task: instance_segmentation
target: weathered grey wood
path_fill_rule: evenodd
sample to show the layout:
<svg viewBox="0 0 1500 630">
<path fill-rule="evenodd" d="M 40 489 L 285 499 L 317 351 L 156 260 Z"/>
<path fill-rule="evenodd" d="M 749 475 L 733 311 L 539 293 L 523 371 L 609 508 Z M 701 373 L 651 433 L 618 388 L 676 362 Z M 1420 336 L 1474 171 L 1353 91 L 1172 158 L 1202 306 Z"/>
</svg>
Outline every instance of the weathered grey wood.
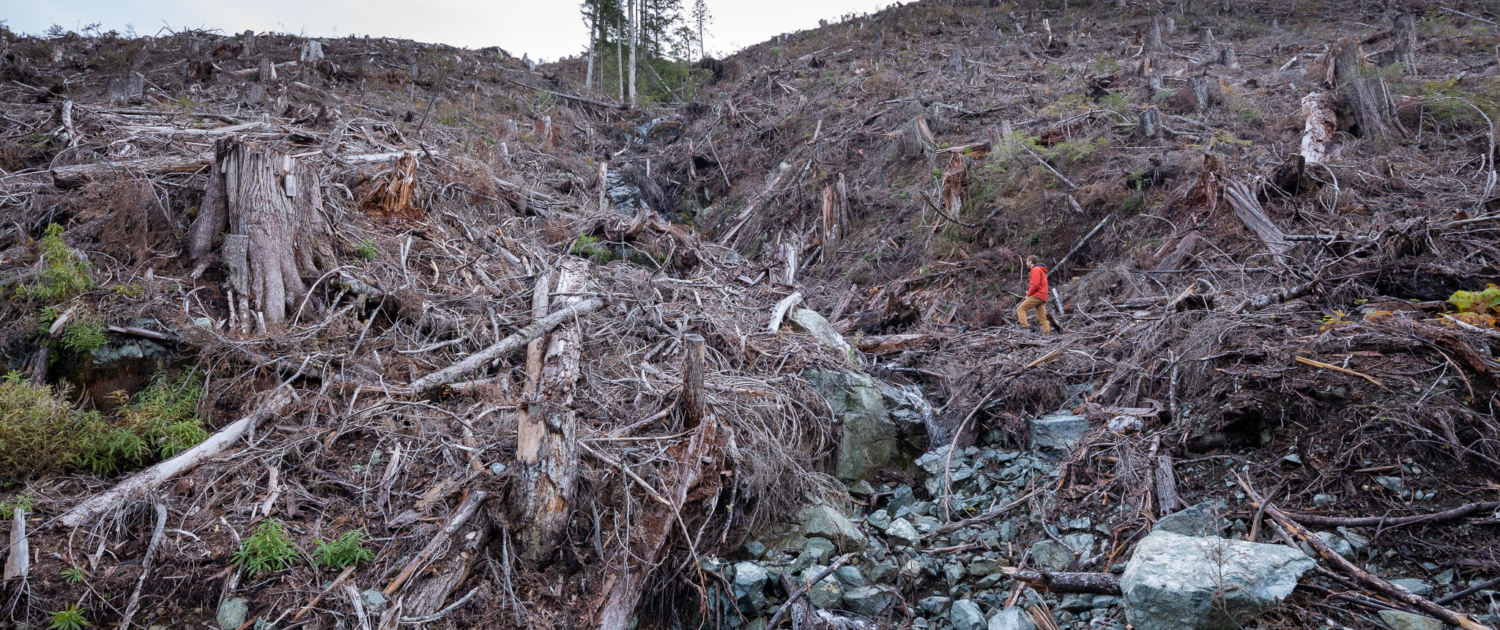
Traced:
<svg viewBox="0 0 1500 630">
<path fill-rule="evenodd" d="M 581 315 L 599 310 L 605 303 L 597 298 L 589 298 L 533 322 L 515 333 L 451 366 L 432 373 L 412 382 L 410 388 L 415 391 L 423 391 L 453 382 L 493 360 L 505 356 L 563 323 Z"/>
<path fill-rule="evenodd" d="M 703 389 L 705 340 L 701 335 L 689 334 L 683 337 L 684 344 L 682 396 L 682 407 L 684 414 L 684 428 L 696 428 L 706 414 L 706 402 Z"/>
<path fill-rule="evenodd" d="M 24 580 L 29 575 L 30 559 L 29 540 L 25 522 L 26 511 L 18 507 L 14 509 L 12 526 L 3 577 L 3 581 Z"/>
</svg>

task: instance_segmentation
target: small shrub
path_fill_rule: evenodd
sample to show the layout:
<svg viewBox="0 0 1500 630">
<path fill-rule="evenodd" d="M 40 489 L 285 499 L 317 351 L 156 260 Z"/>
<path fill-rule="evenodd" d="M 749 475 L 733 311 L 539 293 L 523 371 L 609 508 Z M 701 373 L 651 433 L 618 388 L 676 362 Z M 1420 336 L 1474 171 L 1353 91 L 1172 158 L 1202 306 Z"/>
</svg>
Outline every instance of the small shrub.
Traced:
<svg viewBox="0 0 1500 630">
<path fill-rule="evenodd" d="M 91 313 L 85 312 L 65 326 L 61 341 L 63 346 L 73 352 L 80 355 L 87 355 L 106 343 L 105 327 L 101 321 Z"/>
<path fill-rule="evenodd" d="M 95 284 L 89 273 L 89 262 L 73 254 L 62 240 L 63 226 L 53 223 L 47 229 L 41 241 L 42 257 L 42 267 L 35 281 L 30 285 L 19 290 L 22 296 L 53 302 L 63 301 L 94 288 Z"/>
<path fill-rule="evenodd" d="M 379 253 L 373 241 L 366 240 L 356 247 L 354 251 L 356 258 L 365 261 L 373 260 L 379 257 Z"/>
<path fill-rule="evenodd" d="M 122 284 L 109 287 L 118 297 L 134 300 L 143 297 L 147 291 L 142 285 L 134 284 Z"/>
<path fill-rule="evenodd" d="M 75 412 L 61 395 L 48 386 L 31 387 L 17 371 L 0 380 L 0 471 L 7 475 L 24 476 L 54 469 L 82 465 L 78 445 L 78 435 L 95 433 L 102 422 L 97 413 Z"/>
<path fill-rule="evenodd" d="M 15 509 L 20 509 L 27 513 L 33 513 L 34 497 L 28 493 L 24 493 L 0 503 L 0 519 L 7 520 L 13 519 L 15 514 Z"/>
<path fill-rule="evenodd" d="M 1495 328 L 1500 311 L 1500 287 L 1489 285 L 1485 290 L 1477 292 L 1463 291 L 1457 291 L 1446 301 L 1459 312 L 1449 315 L 1454 319 L 1475 326 L 1490 328 Z M 1453 325 L 1445 320 L 1446 324 Z"/>
<path fill-rule="evenodd" d="M 596 237 L 585 235 L 580 235 L 570 252 L 574 255 L 587 257 L 593 260 L 596 264 L 605 265 L 614 259 L 614 253 Z"/>
<path fill-rule="evenodd" d="M 171 379 L 160 373 L 147 388 L 138 394 L 135 401 L 120 412 L 120 424 L 141 436 L 158 457 L 166 459 L 201 442 L 209 436 L 198 416 L 197 408 L 203 393 L 204 379 L 194 373 Z"/>
<path fill-rule="evenodd" d="M 80 583 L 86 580 L 88 576 L 87 572 L 77 566 L 63 570 L 60 574 L 64 581 L 71 583 Z"/>
<path fill-rule="evenodd" d="M 335 569 L 342 569 L 372 560 L 375 554 L 364 547 L 363 543 L 367 536 L 363 529 L 359 529 L 347 532 L 331 542 L 319 540 L 314 555 L 319 565 Z"/>
<path fill-rule="evenodd" d="M 92 625 L 85 617 L 82 609 L 76 604 L 64 609 L 49 614 L 49 630 L 81 630 Z"/>
<path fill-rule="evenodd" d="M 297 549 L 287 535 L 283 524 L 276 520 L 269 520 L 261 523 L 254 534 L 242 541 L 240 548 L 233 556 L 232 562 L 240 566 L 251 575 L 267 574 L 284 569 L 290 565 L 298 556 Z"/>
</svg>

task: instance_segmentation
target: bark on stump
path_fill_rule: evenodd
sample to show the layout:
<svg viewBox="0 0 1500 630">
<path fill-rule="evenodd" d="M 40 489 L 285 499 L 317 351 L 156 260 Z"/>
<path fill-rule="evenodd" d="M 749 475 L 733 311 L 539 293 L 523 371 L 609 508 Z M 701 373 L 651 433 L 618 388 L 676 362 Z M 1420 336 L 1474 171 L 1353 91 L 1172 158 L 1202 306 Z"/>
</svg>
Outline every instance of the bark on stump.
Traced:
<svg viewBox="0 0 1500 630">
<path fill-rule="evenodd" d="M 1350 36 L 1339 40 L 1333 44 L 1327 57 L 1325 81 L 1330 88 L 1336 89 L 1357 77 L 1359 72 L 1365 64 L 1360 38 L 1356 36 Z"/>
<path fill-rule="evenodd" d="M 1377 138 L 1406 137 L 1406 131 L 1395 115 L 1395 106 L 1384 81 L 1377 78 L 1351 80 L 1340 92 L 1352 110 L 1358 127 L 1358 136 L 1365 139 Z"/>
<path fill-rule="evenodd" d="M 577 416 L 572 407 L 575 383 L 579 373 L 582 333 L 577 322 L 559 325 L 547 340 L 532 399 L 523 403 L 518 429 L 517 462 L 515 484 L 510 507 L 513 521 L 520 523 L 519 540 L 522 557 L 534 564 L 542 560 L 552 549 L 553 543 L 566 525 L 575 484 L 578 463 L 577 442 Z M 584 300 L 581 295 L 588 278 L 588 263 L 580 259 L 570 259 L 563 262 L 555 293 L 562 298 L 549 304 L 552 310 L 566 308 Z"/>
<path fill-rule="evenodd" d="M 1163 134 L 1163 130 L 1160 118 L 1160 111 L 1154 107 L 1150 107 L 1140 112 L 1138 125 L 1136 131 L 1136 135 L 1143 139 L 1160 139 Z"/>
<path fill-rule="evenodd" d="M 333 254 L 331 229 L 323 215 L 321 193 L 316 171 L 290 156 L 255 144 L 221 139 L 217 144 L 202 204 L 187 238 L 188 257 L 195 262 L 205 261 L 217 235 L 226 232 L 223 260 L 231 276 L 231 286 L 244 298 L 239 305 L 242 322 L 263 320 L 270 331 L 282 329 L 289 311 L 307 292 L 301 276 L 316 276 L 338 264 Z"/>
</svg>

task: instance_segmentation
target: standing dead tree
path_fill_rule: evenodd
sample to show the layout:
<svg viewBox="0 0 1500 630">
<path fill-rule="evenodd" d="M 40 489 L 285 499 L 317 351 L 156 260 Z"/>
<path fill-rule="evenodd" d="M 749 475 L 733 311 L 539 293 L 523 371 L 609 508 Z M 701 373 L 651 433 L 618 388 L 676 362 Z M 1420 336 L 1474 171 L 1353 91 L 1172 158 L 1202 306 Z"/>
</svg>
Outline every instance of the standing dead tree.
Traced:
<svg viewBox="0 0 1500 630">
<path fill-rule="evenodd" d="M 300 160 L 256 144 L 221 139 L 217 145 L 199 214 L 187 236 L 188 255 L 201 269 L 206 267 L 215 236 L 228 231 L 222 247 L 222 260 L 231 275 L 231 289 L 238 294 L 238 313 L 242 330 L 251 322 L 271 332 L 283 327 L 290 307 L 307 292 L 301 276 L 317 276 L 336 265 L 331 230 L 322 212 L 321 190 L 316 172 Z"/>
<path fill-rule="evenodd" d="M 518 428 L 516 484 L 511 501 L 512 517 L 523 524 L 519 533 L 523 557 L 536 563 L 552 550 L 554 540 L 566 524 L 577 472 L 577 416 L 572 407 L 574 389 L 580 370 L 582 332 L 578 322 L 569 322 L 561 325 L 545 340 L 545 352 L 538 356 L 537 349 L 543 345 L 534 342 L 528 353 L 528 374 L 536 385 L 527 387 L 531 397 L 523 402 Z M 588 263 L 580 258 L 563 261 L 554 294 L 561 298 L 549 305 L 550 299 L 538 297 L 533 303 L 536 310 L 564 309 L 584 300 L 581 295 L 588 278 Z M 547 287 L 545 281 L 536 288 L 539 293 L 547 293 Z"/>
</svg>

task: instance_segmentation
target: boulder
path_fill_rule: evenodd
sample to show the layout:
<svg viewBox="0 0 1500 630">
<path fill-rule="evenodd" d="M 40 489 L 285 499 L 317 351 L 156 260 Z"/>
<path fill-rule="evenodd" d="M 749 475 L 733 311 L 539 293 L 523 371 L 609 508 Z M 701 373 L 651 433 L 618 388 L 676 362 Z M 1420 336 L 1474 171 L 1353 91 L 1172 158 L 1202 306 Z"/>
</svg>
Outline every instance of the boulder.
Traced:
<svg viewBox="0 0 1500 630">
<path fill-rule="evenodd" d="M 1036 626 L 1029 616 L 1019 606 L 1012 606 L 1006 608 L 993 616 L 988 623 L 987 630 L 1035 630 Z"/>
<path fill-rule="evenodd" d="M 1042 457 L 1052 459 L 1061 459 L 1066 457 L 1074 446 L 1090 431 L 1090 423 L 1086 417 L 1067 413 L 1058 413 L 1031 420 L 1029 430 L 1029 434 L 1031 449 Z"/>
<path fill-rule="evenodd" d="M 248 599 L 236 597 L 225 600 L 220 606 L 216 616 L 216 621 L 221 629 L 235 630 L 244 624 L 248 615 Z"/>
<path fill-rule="evenodd" d="M 769 577 L 768 572 L 758 564 L 751 562 L 740 562 L 735 564 L 734 579 L 732 583 L 733 592 L 742 612 L 749 615 L 755 615 L 767 606 L 767 602 L 764 593 L 764 586 Z"/>
<path fill-rule="evenodd" d="M 1217 538 L 1191 537 L 1163 531 L 1155 531 L 1139 543 L 1121 579 L 1127 621 L 1138 630 L 1233 630 L 1251 625 L 1256 617 L 1272 609 L 1295 588 L 1298 578 L 1316 564 L 1303 552 L 1288 547 Z"/>
<path fill-rule="evenodd" d="M 1432 594 L 1434 590 L 1432 586 L 1419 579 L 1411 578 L 1389 579 L 1390 583 L 1407 591 L 1422 597 L 1426 597 Z"/>
<path fill-rule="evenodd" d="M 844 589 L 833 576 L 829 576 L 810 586 L 807 592 L 808 597 L 814 607 L 821 609 L 833 609 L 839 607 L 843 601 Z M 819 565 L 808 568 L 804 577 L 804 581 L 810 580 L 825 569 Z"/>
<path fill-rule="evenodd" d="M 1153 528 L 1152 532 L 1169 532 L 1184 536 L 1203 537 L 1218 537 L 1229 524 L 1221 515 L 1225 508 L 1224 503 L 1217 501 L 1210 501 L 1191 506 L 1160 519 Z"/>
<path fill-rule="evenodd" d="M 801 533 L 808 538 L 819 537 L 828 539 L 845 552 L 861 551 L 867 547 L 867 541 L 862 531 L 840 512 L 829 505 L 809 506 L 803 513 Z"/>
<path fill-rule="evenodd" d="M 1072 551 L 1067 547 L 1052 540 L 1042 540 L 1032 545 L 1030 549 L 1031 562 L 1040 569 L 1051 572 L 1063 571 L 1074 561 L 1075 557 Z"/>
<path fill-rule="evenodd" d="M 1378 614 L 1384 624 L 1393 630 L 1443 630 L 1446 624 L 1434 618 L 1400 611 L 1382 610 Z"/>
<path fill-rule="evenodd" d="M 844 607 L 848 611 L 866 618 L 875 618 L 883 613 L 894 603 L 895 593 L 890 587 L 880 586 L 867 586 L 867 587 L 852 589 L 844 594 Z"/>
<path fill-rule="evenodd" d="M 949 620 L 953 630 L 985 630 L 987 626 L 987 620 L 977 604 L 967 599 L 953 601 L 949 613 Z"/>
<path fill-rule="evenodd" d="M 918 608 L 924 613 L 929 616 L 937 616 L 945 614 L 949 611 L 952 603 L 951 598 L 942 596 L 930 596 L 921 599 L 918 603 Z"/>
<path fill-rule="evenodd" d="M 919 539 L 919 535 L 916 529 L 910 522 L 903 518 L 899 518 L 891 522 L 885 533 L 888 539 L 893 543 L 904 546 L 914 546 Z"/>
<path fill-rule="evenodd" d="M 868 585 L 867 581 L 858 568 L 851 566 L 843 566 L 836 570 L 835 576 L 842 585 L 850 589 L 863 587 Z"/>
<path fill-rule="evenodd" d="M 841 425 L 841 433 L 833 467 L 834 476 L 850 481 L 868 478 L 898 462 L 898 430 L 887 411 L 880 391 L 871 377 L 857 372 L 814 369 L 804 373 L 804 377 L 824 399 Z"/>
</svg>

